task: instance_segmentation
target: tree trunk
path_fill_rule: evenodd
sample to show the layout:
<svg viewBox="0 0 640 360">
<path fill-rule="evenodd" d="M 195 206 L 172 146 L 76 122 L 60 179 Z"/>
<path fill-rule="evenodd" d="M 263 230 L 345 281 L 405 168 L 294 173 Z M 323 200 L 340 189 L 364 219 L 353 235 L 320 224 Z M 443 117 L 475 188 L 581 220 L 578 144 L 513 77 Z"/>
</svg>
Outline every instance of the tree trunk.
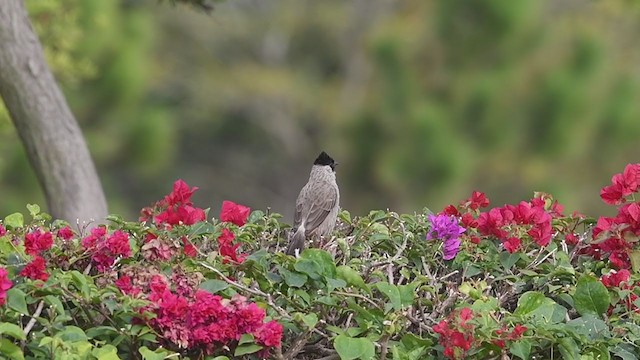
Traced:
<svg viewBox="0 0 640 360">
<path fill-rule="evenodd" d="M 53 217 L 71 222 L 103 221 L 107 214 L 107 206 L 101 184 L 80 128 L 69 108 L 63 95 L 46 63 L 40 42 L 31 25 L 23 0 L 0 0 L 0 93 L 25 148 L 30 162 L 44 191 L 50 212 Z"/>
</svg>

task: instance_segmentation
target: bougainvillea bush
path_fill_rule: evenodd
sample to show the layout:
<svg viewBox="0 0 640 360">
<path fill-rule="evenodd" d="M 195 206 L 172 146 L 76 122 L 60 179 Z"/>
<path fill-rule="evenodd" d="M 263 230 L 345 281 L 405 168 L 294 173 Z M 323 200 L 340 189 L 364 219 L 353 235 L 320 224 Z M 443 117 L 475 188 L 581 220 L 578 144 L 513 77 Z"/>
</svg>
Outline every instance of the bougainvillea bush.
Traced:
<svg viewBox="0 0 640 360">
<path fill-rule="evenodd" d="M 334 235 L 304 250 L 298 259 L 283 253 L 289 228 L 276 213 L 255 210 L 226 200 L 215 213 L 191 203 L 195 189 L 178 179 L 169 195 L 141 211 L 139 221 L 127 221 L 112 215 L 106 224 L 90 224 L 84 227 L 53 220 L 34 205 L 27 206 L 28 214 L 15 213 L 6 217 L 0 227 L 0 353 L 4 358 L 83 359 L 397 359 L 637 359 L 640 355 L 640 275 L 640 204 L 633 198 L 640 188 L 640 164 L 629 165 L 600 192 L 603 200 L 617 208 L 617 216 L 593 219 L 576 212 L 568 213 L 549 194 L 535 193 L 531 200 L 494 207 L 482 192 L 473 192 L 469 198 L 438 211 L 425 210 L 411 215 L 379 210 L 357 218 L 342 210 Z"/>
</svg>

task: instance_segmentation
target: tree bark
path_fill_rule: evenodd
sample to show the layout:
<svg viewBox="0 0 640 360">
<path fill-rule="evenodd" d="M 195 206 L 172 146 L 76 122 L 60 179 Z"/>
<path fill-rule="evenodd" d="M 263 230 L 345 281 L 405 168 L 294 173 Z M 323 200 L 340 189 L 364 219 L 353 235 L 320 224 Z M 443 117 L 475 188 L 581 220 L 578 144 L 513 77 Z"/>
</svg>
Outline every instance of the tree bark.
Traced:
<svg viewBox="0 0 640 360">
<path fill-rule="evenodd" d="M 80 128 L 72 113 L 45 60 L 41 44 L 31 25 L 23 0 L 0 0 L 0 95 L 3 99 L 28 155 L 29 160 L 44 191 L 50 214 L 55 218 L 74 222 L 103 221 L 107 214 L 107 205 L 101 184 Z"/>
</svg>

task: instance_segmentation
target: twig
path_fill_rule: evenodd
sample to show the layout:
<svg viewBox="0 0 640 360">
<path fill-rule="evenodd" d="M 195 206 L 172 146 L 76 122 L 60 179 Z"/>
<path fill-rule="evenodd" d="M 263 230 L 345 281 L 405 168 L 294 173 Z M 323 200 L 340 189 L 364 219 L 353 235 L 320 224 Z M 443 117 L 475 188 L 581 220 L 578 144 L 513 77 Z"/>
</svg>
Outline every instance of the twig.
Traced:
<svg viewBox="0 0 640 360">
<path fill-rule="evenodd" d="M 397 223 L 399 223 L 403 233 L 403 243 L 398 249 L 395 255 L 388 259 L 374 262 L 365 268 L 364 273 L 368 273 L 372 268 L 379 266 L 390 264 L 400 259 L 407 246 L 408 242 L 409 234 L 401 220 Z M 394 219 L 399 220 L 395 217 L 394 215 Z"/>
<path fill-rule="evenodd" d="M 421 321 L 413 316 L 414 315 L 406 314 L 406 318 L 413 324 L 418 326 L 420 330 L 429 331 L 432 329 L 422 323 L 424 322 L 422 321 Z"/>
<path fill-rule="evenodd" d="M 361 299 L 371 304 L 380 310 L 384 310 L 379 305 L 370 299 L 362 295 L 353 293 L 343 292 L 338 291 L 334 291 L 332 292 L 339 295 L 348 296 L 349 296 Z"/>
<path fill-rule="evenodd" d="M 310 329 L 300 334 L 293 342 L 291 346 L 288 349 L 283 356 L 284 360 L 296 359 L 297 354 L 302 350 L 307 343 L 310 335 L 311 335 L 312 329 Z"/>
<path fill-rule="evenodd" d="M 24 329 L 25 338 L 26 337 L 32 329 L 35 324 L 37 320 L 36 319 L 41 313 L 44 307 L 44 300 L 40 301 L 34 313 L 31 317 L 30 321 L 29 321 Z"/>
<path fill-rule="evenodd" d="M 440 278 L 440 280 L 443 280 L 456 274 L 459 273 L 459 270 L 456 270 Z"/>
<path fill-rule="evenodd" d="M 383 336 L 381 340 L 381 350 L 379 359 L 383 359 L 382 360 L 386 359 L 387 354 L 388 350 L 388 341 L 390 336 L 391 335 L 387 334 Z"/>
<path fill-rule="evenodd" d="M 243 285 L 230 279 L 217 269 L 205 263 L 201 262 L 200 265 L 212 271 L 222 278 L 226 282 L 233 286 L 243 290 L 251 294 L 262 297 L 267 299 L 268 305 L 275 309 L 281 316 L 287 319 L 292 320 L 292 316 L 288 314 L 285 310 L 276 304 L 273 300 L 270 294 L 268 294 L 260 290 L 250 288 Z"/>
<path fill-rule="evenodd" d="M 337 360 L 341 359 L 339 355 L 336 353 L 325 357 L 323 357 L 316 360 Z"/>
</svg>

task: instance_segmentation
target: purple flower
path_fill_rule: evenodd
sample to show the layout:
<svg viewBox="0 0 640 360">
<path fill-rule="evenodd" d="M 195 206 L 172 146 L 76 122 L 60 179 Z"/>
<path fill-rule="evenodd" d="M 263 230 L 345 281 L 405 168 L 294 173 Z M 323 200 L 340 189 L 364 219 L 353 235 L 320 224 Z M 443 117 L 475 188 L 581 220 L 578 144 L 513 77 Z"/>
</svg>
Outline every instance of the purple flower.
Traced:
<svg viewBox="0 0 640 360">
<path fill-rule="evenodd" d="M 451 260 L 457 255 L 461 242 L 459 238 L 462 233 L 463 233 L 467 230 L 458 224 L 458 219 L 454 216 L 446 215 L 429 215 L 428 217 L 431 227 L 429 231 L 426 235 L 427 240 L 439 239 L 444 242 L 443 253 L 443 260 Z"/>
</svg>

